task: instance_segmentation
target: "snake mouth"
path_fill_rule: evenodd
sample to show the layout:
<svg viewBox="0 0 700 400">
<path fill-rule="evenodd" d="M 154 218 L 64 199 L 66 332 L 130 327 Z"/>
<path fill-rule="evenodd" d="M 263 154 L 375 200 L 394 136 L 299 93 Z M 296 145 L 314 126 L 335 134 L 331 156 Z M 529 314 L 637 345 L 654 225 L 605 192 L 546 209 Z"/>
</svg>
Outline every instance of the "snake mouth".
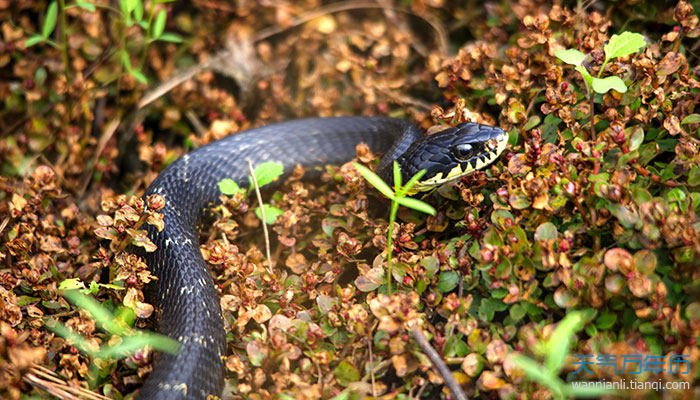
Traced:
<svg viewBox="0 0 700 400">
<path fill-rule="evenodd" d="M 496 128 L 489 134 L 488 138 L 480 138 L 479 141 L 470 143 L 477 149 L 473 155 L 467 159 L 455 162 L 451 169 L 445 173 L 444 171 L 438 172 L 433 176 L 420 180 L 412 189 L 412 194 L 423 191 L 430 191 L 446 183 L 452 182 L 476 171 L 484 168 L 494 162 L 502 153 L 505 149 L 507 144 L 508 136 L 503 130 Z"/>
</svg>

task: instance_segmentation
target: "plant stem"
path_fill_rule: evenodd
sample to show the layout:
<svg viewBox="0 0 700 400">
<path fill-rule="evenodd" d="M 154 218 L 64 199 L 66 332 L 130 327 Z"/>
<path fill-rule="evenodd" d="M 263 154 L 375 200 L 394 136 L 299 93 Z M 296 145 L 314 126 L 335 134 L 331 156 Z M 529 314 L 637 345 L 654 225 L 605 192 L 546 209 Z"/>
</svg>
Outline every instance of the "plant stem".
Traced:
<svg viewBox="0 0 700 400">
<path fill-rule="evenodd" d="M 596 136 L 595 128 L 594 123 L 594 98 L 595 94 L 591 91 L 589 89 L 590 113 L 590 130 L 591 140 L 594 140 Z"/>
<path fill-rule="evenodd" d="M 603 64 L 600 69 L 598 75 L 597 73 L 597 78 L 601 78 L 600 77 L 603 71 L 609 60 L 606 58 L 603 63 Z"/>
<path fill-rule="evenodd" d="M 392 293 L 391 287 L 392 275 L 392 266 L 393 238 L 393 229 L 399 205 L 395 200 L 392 200 L 391 207 L 389 222 L 387 242 L 387 293 L 390 294 Z"/>
<path fill-rule="evenodd" d="M 61 44 L 60 48 L 61 50 L 64 67 L 64 72 L 66 79 L 67 83 L 71 84 L 69 65 L 67 46 L 67 34 L 66 11 L 65 0 L 59 0 L 61 16 Z"/>
<path fill-rule="evenodd" d="M 147 55 L 147 50 L 149 46 L 150 42 L 150 38 L 152 23 L 155 11 L 155 7 L 156 1 L 152 1 L 150 6 L 149 15 L 147 26 L 145 34 L 145 42 L 143 51 L 139 66 L 139 69 L 143 68 Z"/>
<path fill-rule="evenodd" d="M 272 265 L 271 256 L 269 235 L 265 215 L 264 206 L 256 176 L 255 175 L 253 166 L 251 161 L 248 160 L 249 169 L 253 182 L 257 199 L 260 207 L 262 223 L 266 248 L 266 253 L 268 264 L 267 272 L 269 273 L 271 277 L 274 276 L 272 269 Z"/>
</svg>

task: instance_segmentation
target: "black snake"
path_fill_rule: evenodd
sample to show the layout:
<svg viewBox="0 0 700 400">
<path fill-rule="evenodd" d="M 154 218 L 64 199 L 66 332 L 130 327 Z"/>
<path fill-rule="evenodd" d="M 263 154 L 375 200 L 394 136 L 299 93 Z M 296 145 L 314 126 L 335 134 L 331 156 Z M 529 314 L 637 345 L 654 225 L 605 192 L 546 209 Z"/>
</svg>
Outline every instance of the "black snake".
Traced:
<svg viewBox="0 0 700 400">
<path fill-rule="evenodd" d="M 378 174 L 391 185 L 393 181 L 392 165 L 395 159 L 400 163 L 403 183 L 423 168 L 427 171 L 419 183 L 419 190 L 428 190 L 487 165 L 498 157 L 505 147 L 507 135 L 499 128 L 471 123 L 465 123 L 425 137 L 418 128 L 406 120 L 383 117 L 338 117 L 295 120 L 252 129 L 229 136 L 184 155 L 161 172 L 144 195 L 161 194 L 167 203 L 162 210 L 165 226 L 161 233 L 149 226 L 149 237 L 158 246 L 155 252 L 142 254 L 155 277 L 154 301 L 159 313 L 160 332 L 177 340 L 181 345 L 178 354 L 160 354 L 152 372 L 139 392 L 142 399 L 203 399 L 221 395 L 224 381 L 225 334 L 219 299 L 213 280 L 199 249 L 197 225 L 202 222 L 208 208 L 219 203 L 218 181 L 229 177 L 242 186 L 247 186 L 249 172 L 248 159 L 255 165 L 268 161 L 281 162 L 287 175 L 299 164 L 307 170 L 306 178 L 318 175 L 318 166 L 344 163 L 354 158 L 356 145 L 364 141 L 373 152 L 385 153 L 377 167 Z"/>
</svg>

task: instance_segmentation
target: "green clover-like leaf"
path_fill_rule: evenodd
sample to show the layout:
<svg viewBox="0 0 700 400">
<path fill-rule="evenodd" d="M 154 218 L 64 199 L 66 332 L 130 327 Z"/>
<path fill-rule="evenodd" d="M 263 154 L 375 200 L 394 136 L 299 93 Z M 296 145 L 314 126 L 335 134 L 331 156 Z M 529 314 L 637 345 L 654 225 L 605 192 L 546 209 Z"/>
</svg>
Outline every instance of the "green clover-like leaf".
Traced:
<svg viewBox="0 0 700 400">
<path fill-rule="evenodd" d="M 232 196 L 240 192 L 246 191 L 242 189 L 236 182 L 231 179 L 226 178 L 218 182 L 219 191 L 226 195 Z"/>
<path fill-rule="evenodd" d="M 265 216 L 265 222 L 268 226 L 274 224 L 277 218 L 284 213 L 284 211 L 276 207 L 267 204 L 263 204 L 264 208 Z M 258 218 L 262 220 L 262 216 L 260 207 L 256 207 L 255 213 Z"/>
<path fill-rule="evenodd" d="M 260 164 L 255 167 L 254 172 L 257 182 L 258 186 L 262 187 L 278 179 L 283 173 L 284 168 L 281 163 L 272 161 L 268 161 Z M 250 183 L 250 188 L 254 187 L 253 183 L 252 178 L 249 177 Z"/>
<path fill-rule="evenodd" d="M 593 78 L 591 85 L 594 91 L 601 94 L 607 93 L 611 89 L 618 91 L 616 92 L 624 93 L 627 91 L 627 87 L 622 79 L 616 76 L 611 76 L 604 78 Z"/>
<path fill-rule="evenodd" d="M 555 56 L 564 62 L 571 65 L 581 65 L 584 59 L 585 59 L 585 55 L 581 52 L 575 49 L 565 49 L 563 50 L 559 50 L 554 53 Z"/>
<path fill-rule="evenodd" d="M 604 47 L 606 57 L 606 61 L 618 57 L 622 57 L 637 52 L 642 48 L 646 46 L 646 42 L 643 35 L 636 33 L 626 31 L 619 35 L 616 34 L 612 36 Z"/>
</svg>

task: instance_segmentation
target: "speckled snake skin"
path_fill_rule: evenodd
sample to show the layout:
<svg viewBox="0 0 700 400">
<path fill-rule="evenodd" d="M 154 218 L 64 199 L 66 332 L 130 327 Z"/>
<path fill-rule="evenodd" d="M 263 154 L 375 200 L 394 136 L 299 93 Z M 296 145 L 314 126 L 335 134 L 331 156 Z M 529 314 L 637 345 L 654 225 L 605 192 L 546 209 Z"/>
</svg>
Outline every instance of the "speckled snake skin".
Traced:
<svg viewBox="0 0 700 400">
<path fill-rule="evenodd" d="M 218 181 L 229 177 L 242 186 L 247 186 L 248 160 L 257 165 L 266 161 L 281 162 L 287 175 L 298 163 L 307 169 L 307 176 L 318 175 L 314 167 L 330 164 L 341 164 L 354 158 L 356 145 L 364 141 L 373 152 L 385 153 L 377 168 L 378 172 L 388 183 L 392 184 L 391 164 L 423 136 L 419 129 L 406 120 L 383 117 L 338 117 L 296 120 L 253 129 L 232 135 L 191 152 L 168 166 L 151 184 L 144 195 L 161 194 L 167 202 L 163 210 L 165 226 L 161 233 L 149 225 L 149 237 L 158 247 L 153 253 L 140 253 L 156 277 L 152 300 L 159 311 L 160 332 L 177 340 L 182 345 L 178 354 L 160 354 L 152 372 L 140 391 L 140 399 L 203 399 L 220 397 L 224 382 L 225 335 L 219 299 L 212 277 L 199 249 L 197 225 L 203 221 L 206 209 L 219 202 Z M 502 139 L 505 134 L 498 128 L 474 124 L 463 124 L 438 139 L 454 147 L 455 137 L 471 135 L 469 149 L 476 149 L 469 161 L 473 168 L 481 154 L 476 152 L 484 140 Z M 420 159 L 435 164 L 449 159 L 449 149 L 428 152 L 423 144 Z"/>
</svg>

